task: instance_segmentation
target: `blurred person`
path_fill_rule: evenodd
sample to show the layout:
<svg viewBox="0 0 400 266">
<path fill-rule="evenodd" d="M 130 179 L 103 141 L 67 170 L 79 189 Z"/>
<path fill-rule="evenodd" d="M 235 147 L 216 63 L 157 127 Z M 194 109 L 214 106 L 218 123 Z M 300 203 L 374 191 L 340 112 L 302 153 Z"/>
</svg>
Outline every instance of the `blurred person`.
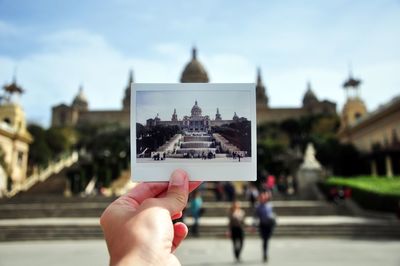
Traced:
<svg viewBox="0 0 400 266">
<path fill-rule="evenodd" d="M 287 190 L 287 183 L 285 175 L 281 174 L 280 174 L 278 178 L 277 186 L 277 190 L 282 194 L 286 194 Z"/>
<path fill-rule="evenodd" d="M 276 179 L 274 175 L 270 174 L 269 176 L 268 174 L 265 185 L 266 189 L 271 191 L 275 191 Z"/>
<path fill-rule="evenodd" d="M 228 219 L 229 217 L 229 222 L 230 236 L 233 243 L 234 253 L 236 261 L 239 262 L 240 260 L 240 254 L 243 247 L 244 235 L 244 225 L 245 213 L 242 208 L 241 210 L 240 204 L 238 201 L 234 201 L 230 209 Z"/>
<path fill-rule="evenodd" d="M 202 207 L 203 201 L 201 196 L 198 190 L 194 190 L 196 191 L 193 191 L 192 199 L 190 203 L 190 208 L 191 214 L 193 218 L 193 224 L 191 230 L 191 231 L 194 236 L 198 236 L 199 234 L 199 220 L 202 214 Z"/>
<path fill-rule="evenodd" d="M 271 196 L 271 191 L 262 191 L 259 196 L 259 201 L 257 205 L 255 211 L 255 221 L 258 221 L 258 226 L 260 235 L 262 239 L 263 244 L 262 242 L 263 261 L 266 262 L 268 261 L 268 243 L 273 231 L 276 224 L 275 216 L 273 210 L 272 203 L 270 202 Z"/>
<path fill-rule="evenodd" d="M 200 186 L 200 182 L 188 182 L 188 176 L 186 172 L 182 170 L 175 170 L 172 174 L 169 183 L 141 183 L 109 205 L 100 218 L 100 222 L 104 235 L 110 257 L 110 265 L 180 265 L 179 261 L 173 253 L 187 235 L 188 229 L 184 223 L 177 223 L 173 224 L 172 220 L 179 218 L 187 203 L 189 192 Z"/>
<path fill-rule="evenodd" d="M 259 192 L 257 188 L 254 184 L 250 183 L 246 190 L 246 196 L 249 201 L 252 208 L 254 208 L 256 202 L 259 194 Z"/>
<path fill-rule="evenodd" d="M 216 201 L 222 201 L 224 196 L 224 188 L 222 182 L 217 182 L 216 181 L 214 190 L 215 194 L 215 197 Z"/>
<path fill-rule="evenodd" d="M 236 191 L 235 188 L 231 182 L 228 181 L 224 183 L 224 190 L 226 198 L 226 200 L 231 202 L 235 200 L 236 195 Z"/>
</svg>

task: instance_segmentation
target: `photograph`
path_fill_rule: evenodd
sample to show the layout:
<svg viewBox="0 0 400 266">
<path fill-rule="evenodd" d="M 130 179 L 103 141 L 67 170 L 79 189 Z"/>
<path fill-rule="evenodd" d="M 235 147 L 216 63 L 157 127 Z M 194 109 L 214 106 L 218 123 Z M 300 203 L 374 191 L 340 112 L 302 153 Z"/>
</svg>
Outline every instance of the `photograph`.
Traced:
<svg viewBox="0 0 400 266">
<path fill-rule="evenodd" d="M 231 165 L 243 165 L 238 168 L 255 168 L 254 148 L 255 140 L 254 120 L 255 112 L 255 84 L 134 84 L 133 102 L 135 106 L 131 114 L 133 133 L 135 146 L 132 152 L 137 167 L 136 170 L 140 172 L 140 168 L 149 169 L 165 169 L 173 165 L 197 169 L 206 165 L 214 170 L 211 175 L 215 180 L 220 179 L 217 175 L 218 171 L 222 171 L 221 176 L 226 176 L 231 171 L 237 171 L 237 167 L 232 168 Z M 232 178 L 242 178 L 247 179 L 251 177 L 234 177 L 237 175 L 232 173 Z"/>
</svg>

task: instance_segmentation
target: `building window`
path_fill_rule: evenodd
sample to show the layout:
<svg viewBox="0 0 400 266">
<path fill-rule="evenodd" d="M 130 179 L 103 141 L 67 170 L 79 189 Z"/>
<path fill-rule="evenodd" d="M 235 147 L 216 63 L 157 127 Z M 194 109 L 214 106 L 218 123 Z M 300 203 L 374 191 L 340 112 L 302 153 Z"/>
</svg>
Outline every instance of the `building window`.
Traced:
<svg viewBox="0 0 400 266">
<path fill-rule="evenodd" d="M 7 117 L 3 119 L 3 122 L 7 124 L 7 125 L 11 125 L 11 119 Z"/>
<path fill-rule="evenodd" d="M 18 167 L 22 167 L 23 166 L 24 158 L 24 153 L 22 151 L 18 151 L 17 158 L 17 163 Z"/>
</svg>

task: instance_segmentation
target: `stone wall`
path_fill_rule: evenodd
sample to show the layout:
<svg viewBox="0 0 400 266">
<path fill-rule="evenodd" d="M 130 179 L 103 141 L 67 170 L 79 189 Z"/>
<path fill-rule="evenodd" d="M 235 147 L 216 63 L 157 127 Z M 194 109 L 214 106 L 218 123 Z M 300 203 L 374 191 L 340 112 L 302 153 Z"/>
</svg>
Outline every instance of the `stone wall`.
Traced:
<svg viewBox="0 0 400 266">
<path fill-rule="evenodd" d="M 78 124 L 90 124 L 94 125 L 111 124 L 117 124 L 124 127 L 130 127 L 130 111 L 128 110 L 121 110 L 111 111 L 103 110 L 99 110 L 97 111 L 83 111 L 79 113 Z"/>
<path fill-rule="evenodd" d="M 299 118 L 308 114 L 307 110 L 302 108 L 257 108 L 257 124 L 259 124 L 271 122 L 280 122 L 284 120 L 292 118 L 295 119 L 299 119 Z"/>
</svg>

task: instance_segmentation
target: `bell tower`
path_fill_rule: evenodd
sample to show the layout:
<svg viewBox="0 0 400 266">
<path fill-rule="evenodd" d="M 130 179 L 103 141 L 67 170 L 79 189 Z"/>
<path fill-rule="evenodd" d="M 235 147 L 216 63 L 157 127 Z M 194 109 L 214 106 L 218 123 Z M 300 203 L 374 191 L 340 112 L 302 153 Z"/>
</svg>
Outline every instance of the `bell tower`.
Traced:
<svg viewBox="0 0 400 266">
<path fill-rule="evenodd" d="M 343 84 L 343 89 L 345 90 L 346 98 L 346 102 L 344 105 L 341 116 L 341 128 L 342 130 L 352 126 L 360 119 L 367 114 L 367 109 L 364 102 L 360 96 L 360 90 L 361 80 L 353 77 L 350 71 L 349 77 Z"/>
</svg>

